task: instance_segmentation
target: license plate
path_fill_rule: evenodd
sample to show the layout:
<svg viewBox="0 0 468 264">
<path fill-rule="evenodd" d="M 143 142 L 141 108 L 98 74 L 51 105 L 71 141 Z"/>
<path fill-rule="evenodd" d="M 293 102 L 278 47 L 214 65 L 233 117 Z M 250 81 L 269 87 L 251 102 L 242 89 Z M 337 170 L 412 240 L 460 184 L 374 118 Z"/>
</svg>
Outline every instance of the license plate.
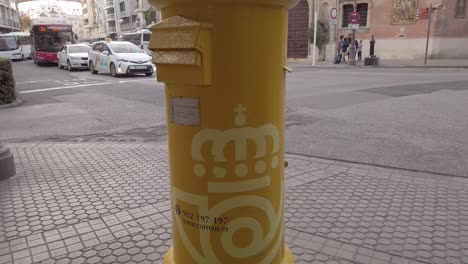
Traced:
<svg viewBox="0 0 468 264">
<path fill-rule="evenodd" d="M 147 69 L 147 66 L 135 66 L 135 69 Z"/>
</svg>

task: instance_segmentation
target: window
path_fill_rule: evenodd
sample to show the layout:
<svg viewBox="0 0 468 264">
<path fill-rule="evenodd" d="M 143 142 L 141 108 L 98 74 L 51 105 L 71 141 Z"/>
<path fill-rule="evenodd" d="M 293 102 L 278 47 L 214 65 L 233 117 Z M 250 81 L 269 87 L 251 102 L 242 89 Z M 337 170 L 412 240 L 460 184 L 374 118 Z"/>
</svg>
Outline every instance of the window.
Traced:
<svg viewBox="0 0 468 264">
<path fill-rule="evenodd" d="M 357 11 L 360 15 L 360 21 L 359 23 L 360 27 L 367 27 L 367 23 L 368 9 L 368 4 L 366 3 L 362 3 L 357 5 Z"/>
<path fill-rule="evenodd" d="M 142 53 L 141 49 L 136 46 L 136 45 L 128 43 L 114 43 L 116 42 L 110 44 L 110 45 L 112 49 L 115 53 Z"/>
<path fill-rule="evenodd" d="M 112 53 L 109 48 L 106 44 L 102 44 L 102 52 L 107 51 L 109 54 L 113 54 Z"/>
<path fill-rule="evenodd" d="M 354 6 L 352 4 L 348 4 L 343 6 L 342 26 L 343 28 L 347 28 L 349 23 L 348 19 L 350 14 L 353 12 L 354 12 Z"/>
<path fill-rule="evenodd" d="M 123 39 L 126 41 L 128 41 L 136 45 L 141 45 L 141 33 L 136 33 L 134 34 L 130 34 L 124 35 Z"/>
<path fill-rule="evenodd" d="M 96 51 L 101 52 L 102 50 L 102 44 L 98 43 L 93 46 L 93 50 Z"/>
<path fill-rule="evenodd" d="M 125 2 L 121 2 L 120 5 L 120 12 L 124 12 L 125 10 Z"/>
<path fill-rule="evenodd" d="M 20 46 L 21 45 L 28 45 L 32 44 L 30 42 L 30 37 L 28 36 L 23 36 L 19 37 Z"/>
</svg>

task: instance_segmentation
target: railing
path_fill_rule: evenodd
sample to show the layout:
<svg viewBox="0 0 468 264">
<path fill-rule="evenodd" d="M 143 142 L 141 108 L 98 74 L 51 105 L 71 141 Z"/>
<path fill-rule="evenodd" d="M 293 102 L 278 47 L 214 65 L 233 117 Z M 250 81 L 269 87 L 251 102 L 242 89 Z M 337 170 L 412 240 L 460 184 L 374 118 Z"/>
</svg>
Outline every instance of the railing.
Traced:
<svg viewBox="0 0 468 264">
<path fill-rule="evenodd" d="M 126 11 L 121 11 L 120 13 L 120 17 L 126 17 L 130 16 L 130 13 L 127 9 Z"/>
<path fill-rule="evenodd" d="M 134 23 L 124 23 L 122 24 L 121 24 L 120 28 L 122 29 L 120 30 L 125 30 L 136 29 L 137 27 L 138 26 Z"/>
<path fill-rule="evenodd" d="M 0 19 L 0 24 L 6 26 L 13 26 L 13 21 L 6 19 Z"/>
<path fill-rule="evenodd" d="M 113 14 L 108 14 L 106 15 L 106 19 L 107 21 L 111 20 L 115 20 L 115 15 Z"/>
<path fill-rule="evenodd" d="M 107 8 L 114 8 L 114 2 L 112 1 L 106 1 L 105 6 Z"/>
</svg>

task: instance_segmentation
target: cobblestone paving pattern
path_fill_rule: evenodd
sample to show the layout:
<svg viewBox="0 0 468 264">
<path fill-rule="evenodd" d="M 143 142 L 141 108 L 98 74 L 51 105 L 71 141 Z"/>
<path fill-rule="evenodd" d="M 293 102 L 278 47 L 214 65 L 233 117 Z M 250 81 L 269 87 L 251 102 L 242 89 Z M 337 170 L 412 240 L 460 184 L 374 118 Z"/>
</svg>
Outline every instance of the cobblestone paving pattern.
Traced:
<svg viewBox="0 0 468 264">
<path fill-rule="evenodd" d="M 159 263 L 172 242 L 167 171 L 167 147 L 159 144 L 87 143 L 41 143 L 37 144 L 9 144 L 15 155 L 18 173 L 16 177 L 0 183 L 0 263 Z M 392 263 L 410 264 L 433 263 L 468 263 L 468 179 L 396 170 L 287 154 L 288 165 L 286 179 L 286 239 L 298 263 Z"/>
</svg>

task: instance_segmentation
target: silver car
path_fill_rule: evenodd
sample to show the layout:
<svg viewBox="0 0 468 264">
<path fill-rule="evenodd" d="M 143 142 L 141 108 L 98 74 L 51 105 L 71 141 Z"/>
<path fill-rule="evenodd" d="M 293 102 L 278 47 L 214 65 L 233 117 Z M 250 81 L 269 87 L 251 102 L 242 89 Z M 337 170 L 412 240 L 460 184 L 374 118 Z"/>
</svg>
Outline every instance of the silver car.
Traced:
<svg viewBox="0 0 468 264">
<path fill-rule="evenodd" d="M 84 44 L 72 44 L 68 45 L 64 45 L 57 54 L 58 63 L 58 67 L 62 70 L 65 66 L 69 71 L 76 69 L 88 69 L 88 51 L 90 47 Z"/>
</svg>

